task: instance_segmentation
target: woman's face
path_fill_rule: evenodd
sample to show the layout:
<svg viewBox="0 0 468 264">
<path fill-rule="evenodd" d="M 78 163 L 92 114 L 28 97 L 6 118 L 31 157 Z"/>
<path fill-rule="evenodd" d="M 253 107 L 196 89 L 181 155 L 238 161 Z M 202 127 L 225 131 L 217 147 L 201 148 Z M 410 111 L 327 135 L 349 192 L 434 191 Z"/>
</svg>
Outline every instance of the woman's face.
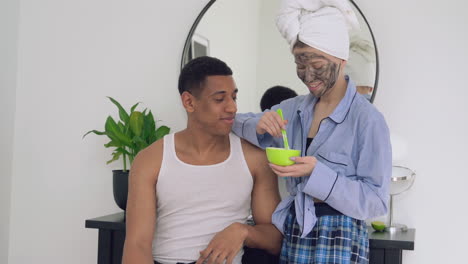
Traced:
<svg viewBox="0 0 468 264">
<path fill-rule="evenodd" d="M 295 59 L 297 74 L 298 76 L 308 88 L 311 93 L 313 93 L 315 97 L 320 97 L 328 93 L 334 86 L 337 81 L 342 66 L 343 60 L 332 56 L 312 47 L 303 44 L 301 45 L 296 45 L 293 50 L 293 54 Z"/>
</svg>

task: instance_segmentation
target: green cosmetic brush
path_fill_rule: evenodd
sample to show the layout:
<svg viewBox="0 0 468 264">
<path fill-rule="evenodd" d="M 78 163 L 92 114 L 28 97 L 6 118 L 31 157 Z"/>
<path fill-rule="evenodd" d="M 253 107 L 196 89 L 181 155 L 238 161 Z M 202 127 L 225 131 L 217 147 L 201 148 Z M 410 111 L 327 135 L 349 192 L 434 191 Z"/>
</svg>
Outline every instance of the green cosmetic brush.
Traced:
<svg viewBox="0 0 468 264">
<path fill-rule="evenodd" d="M 284 147 L 286 149 L 290 149 L 287 136 L 286 131 L 285 129 L 281 129 L 282 137 L 283 137 Z M 276 111 L 281 118 L 283 120 L 284 120 L 283 116 L 282 109 L 277 109 Z"/>
</svg>

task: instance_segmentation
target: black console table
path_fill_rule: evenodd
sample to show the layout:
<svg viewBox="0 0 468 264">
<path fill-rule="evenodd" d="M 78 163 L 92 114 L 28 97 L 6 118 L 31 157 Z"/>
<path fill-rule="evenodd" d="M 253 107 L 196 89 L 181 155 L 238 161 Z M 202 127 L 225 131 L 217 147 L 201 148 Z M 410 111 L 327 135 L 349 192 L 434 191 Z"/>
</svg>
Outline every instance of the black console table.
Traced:
<svg viewBox="0 0 468 264">
<path fill-rule="evenodd" d="M 392 234 L 387 232 L 375 232 L 370 226 L 368 232 L 369 232 L 370 254 L 370 264 L 402 264 L 402 250 L 414 250 L 415 233 L 415 229 L 409 229 L 403 232 L 396 232 Z"/>
<path fill-rule="evenodd" d="M 113 214 L 86 220 L 85 225 L 86 228 L 93 228 L 99 230 L 98 245 L 98 255 L 97 264 L 121 264 L 122 260 L 123 247 L 125 238 L 125 229 L 124 212 L 119 213 Z M 370 253 L 370 264 L 402 264 L 402 250 L 414 250 L 415 229 L 409 229 L 405 232 L 399 232 L 392 234 L 384 232 L 374 232 L 370 227 L 369 231 Z M 269 256 L 264 255 L 256 258 L 261 258 L 264 263 L 273 263 L 276 261 L 269 260 Z M 260 263 L 259 260 L 253 263 Z"/>
</svg>

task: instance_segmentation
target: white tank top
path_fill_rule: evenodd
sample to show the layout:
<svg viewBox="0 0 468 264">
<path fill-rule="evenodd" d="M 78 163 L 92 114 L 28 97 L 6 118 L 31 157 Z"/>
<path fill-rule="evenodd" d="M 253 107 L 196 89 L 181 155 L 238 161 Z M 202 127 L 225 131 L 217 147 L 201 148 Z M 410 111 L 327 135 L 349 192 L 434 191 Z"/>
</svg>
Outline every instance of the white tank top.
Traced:
<svg viewBox="0 0 468 264">
<path fill-rule="evenodd" d="M 253 180 L 243 154 L 240 138 L 231 133 L 229 137 L 230 141 L 230 155 L 225 161 L 212 165 L 193 165 L 185 163 L 178 158 L 175 151 L 174 134 L 165 135 L 164 140 L 163 158 L 156 187 L 157 203 L 157 216 L 155 232 L 153 242 L 153 259 L 163 264 L 184 263 L 196 261 L 200 256 L 199 252 L 205 249 L 215 234 L 221 231 L 234 222 L 245 223 L 250 213 L 251 203 L 251 194 L 253 186 Z M 235 258 L 233 263 L 240 264 L 243 253 L 242 250 Z"/>
</svg>

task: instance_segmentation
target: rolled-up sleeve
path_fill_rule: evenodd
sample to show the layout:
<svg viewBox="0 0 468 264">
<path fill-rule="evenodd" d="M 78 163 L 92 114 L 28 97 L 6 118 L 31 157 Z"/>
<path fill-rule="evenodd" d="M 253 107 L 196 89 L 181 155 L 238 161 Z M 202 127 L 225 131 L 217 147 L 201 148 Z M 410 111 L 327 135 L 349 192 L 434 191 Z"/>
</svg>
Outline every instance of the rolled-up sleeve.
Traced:
<svg viewBox="0 0 468 264">
<path fill-rule="evenodd" d="M 273 144 L 273 137 L 267 133 L 261 135 L 257 134 L 256 129 L 257 124 L 264 113 L 253 114 L 255 113 L 244 113 L 242 114 L 237 114 L 232 128 L 232 131 L 238 136 L 245 139 L 251 143 L 261 148 L 265 149 Z"/>
<path fill-rule="evenodd" d="M 308 182 L 305 186 L 303 191 L 308 194 L 320 200 L 325 201 L 331 193 L 338 178 L 338 174 L 332 169 L 328 167 L 320 161 L 317 161 L 316 165 L 312 173 L 309 178 Z"/>
</svg>

